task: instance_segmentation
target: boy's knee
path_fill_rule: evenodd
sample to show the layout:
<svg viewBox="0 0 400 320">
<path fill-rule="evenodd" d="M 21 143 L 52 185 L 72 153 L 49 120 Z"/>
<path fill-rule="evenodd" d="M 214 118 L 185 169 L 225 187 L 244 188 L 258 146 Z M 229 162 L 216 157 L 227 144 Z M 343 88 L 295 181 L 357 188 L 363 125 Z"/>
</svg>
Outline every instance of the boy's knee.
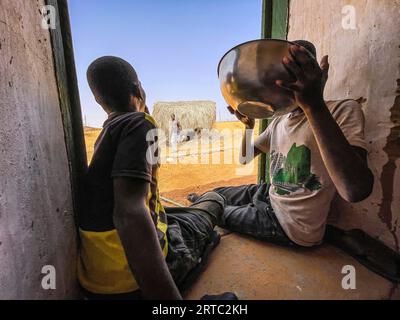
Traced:
<svg viewBox="0 0 400 320">
<path fill-rule="evenodd" d="M 198 199 L 197 203 L 205 201 L 209 201 L 218 204 L 222 212 L 225 207 L 226 203 L 226 201 L 225 197 L 218 193 L 214 191 L 209 191 L 204 194 Z"/>
<path fill-rule="evenodd" d="M 219 222 L 223 214 L 226 202 L 225 198 L 221 195 L 213 191 L 211 191 L 202 195 L 191 207 L 192 207 L 204 210 L 208 212 L 217 219 L 218 223 Z"/>
</svg>

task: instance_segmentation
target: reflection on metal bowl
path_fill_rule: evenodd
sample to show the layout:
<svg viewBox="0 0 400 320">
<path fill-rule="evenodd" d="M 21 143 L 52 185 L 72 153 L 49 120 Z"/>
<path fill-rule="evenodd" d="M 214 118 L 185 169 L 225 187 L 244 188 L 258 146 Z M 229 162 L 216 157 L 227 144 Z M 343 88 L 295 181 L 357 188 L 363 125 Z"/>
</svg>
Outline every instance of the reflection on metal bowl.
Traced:
<svg viewBox="0 0 400 320">
<path fill-rule="evenodd" d="M 289 54 L 289 47 L 294 44 L 285 40 L 265 39 L 261 39 L 248 42 L 238 45 L 227 52 L 220 61 L 218 69 L 218 73 L 222 95 L 226 101 L 233 109 L 238 111 L 243 114 L 253 118 L 266 118 L 276 115 L 281 115 L 290 112 L 296 108 L 295 99 L 291 92 L 276 85 L 275 80 L 294 81 L 293 77 L 288 73 L 282 63 L 283 57 Z"/>
</svg>

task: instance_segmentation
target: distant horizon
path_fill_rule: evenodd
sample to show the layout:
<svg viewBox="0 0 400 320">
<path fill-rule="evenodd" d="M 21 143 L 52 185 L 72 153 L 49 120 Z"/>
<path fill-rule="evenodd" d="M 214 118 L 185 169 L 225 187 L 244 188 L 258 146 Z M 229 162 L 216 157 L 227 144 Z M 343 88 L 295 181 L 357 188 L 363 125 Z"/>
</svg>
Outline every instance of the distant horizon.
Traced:
<svg viewBox="0 0 400 320">
<path fill-rule="evenodd" d="M 220 59 L 229 49 L 243 42 L 260 38 L 262 0 L 242 0 L 195 0 L 191 1 L 177 0 L 164 1 L 154 0 L 147 2 L 136 0 L 116 0 L 112 2 L 105 0 L 68 0 L 78 81 L 84 122 L 90 127 L 100 128 L 107 117 L 95 101 L 86 80 L 86 70 L 90 63 L 100 56 L 109 55 L 119 56 L 132 63 L 138 74 L 148 97 L 147 103 L 151 112 L 155 102 L 195 101 L 215 101 L 217 108 L 216 116 L 218 122 L 227 122 L 236 119 L 226 109 L 226 104 L 220 92 L 217 74 L 217 67 Z"/>
</svg>

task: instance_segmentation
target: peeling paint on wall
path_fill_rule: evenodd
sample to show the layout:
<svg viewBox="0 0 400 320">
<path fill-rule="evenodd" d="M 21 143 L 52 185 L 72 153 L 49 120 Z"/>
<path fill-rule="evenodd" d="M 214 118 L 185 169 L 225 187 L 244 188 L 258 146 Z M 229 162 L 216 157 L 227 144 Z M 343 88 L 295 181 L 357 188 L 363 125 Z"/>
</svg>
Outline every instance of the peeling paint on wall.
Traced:
<svg viewBox="0 0 400 320">
<path fill-rule="evenodd" d="M 288 40 L 303 39 L 311 41 L 315 44 L 320 57 L 326 54 L 330 57 L 331 68 L 325 95 L 326 99 L 362 98 L 363 109 L 366 119 L 366 127 L 365 134 L 368 145 L 369 165 L 375 177 L 373 194 L 367 199 L 357 204 L 350 204 L 337 197 L 332 207 L 331 221 L 344 229 L 361 228 L 399 252 L 400 229 L 398 225 L 400 214 L 400 144 L 399 140 L 400 128 L 400 100 L 399 96 L 400 60 L 400 43 L 398 37 L 400 33 L 400 1 L 362 0 L 292 0 L 290 4 L 289 31 Z M 343 29 L 343 16 L 342 9 L 346 6 L 353 6 L 355 14 L 355 29 Z"/>
<path fill-rule="evenodd" d="M 392 203 L 394 199 L 394 191 L 395 175 L 397 167 L 396 162 L 400 157 L 400 95 L 395 98 L 395 102 L 390 110 L 390 120 L 394 125 L 390 130 L 390 134 L 388 135 L 386 144 L 383 150 L 388 155 L 388 160 L 383 167 L 380 178 L 383 194 L 379 212 L 379 216 L 382 222 L 384 222 L 393 236 L 395 245 L 397 251 L 400 251 L 399 244 L 399 240 L 397 236 L 398 222 L 398 218 L 392 211 Z M 400 79 L 397 79 L 397 89 L 396 93 L 400 94 L 400 83 Z"/>
</svg>

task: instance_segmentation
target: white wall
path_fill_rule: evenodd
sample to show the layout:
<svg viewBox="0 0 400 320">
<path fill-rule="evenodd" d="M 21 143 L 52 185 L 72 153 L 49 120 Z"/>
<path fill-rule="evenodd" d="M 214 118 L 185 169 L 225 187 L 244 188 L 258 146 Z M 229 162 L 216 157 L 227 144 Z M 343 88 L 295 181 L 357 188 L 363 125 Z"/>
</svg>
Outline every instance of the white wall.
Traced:
<svg viewBox="0 0 400 320">
<path fill-rule="evenodd" d="M 384 242 L 399 252 L 400 224 L 400 143 L 399 139 L 400 129 L 400 99 L 399 94 L 400 62 L 399 36 L 400 32 L 400 1 L 396 0 L 292 0 L 290 6 L 289 31 L 288 40 L 305 39 L 315 43 L 320 57 L 326 54 L 330 56 L 331 69 L 325 99 L 359 98 L 363 97 L 367 100 L 362 106 L 366 117 L 366 138 L 369 148 L 369 162 L 375 176 L 374 193 L 366 200 L 360 203 L 351 205 L 339 200 L 335 203 L 333 213 L 337 223 L 344 228 L 361 228 Z M 342 8 L 346 5 L 353 5 L 356 15 L 356 30 L 345 30 L 342 26 Z"/>
<path fill-rule="evenodd" d="M 44 1 L 10 0 L 0 0 L 0 194 L 0 299 L 47 299 L 72 298 L 76 296 L 75 262 L 76 256 L 76 244 L 71 195 L 70 177 L 56 82 L 55 77 L 49 31 L 41 28 L 41 17 L 39 10 Z M 53 265 L 56 269 L 56 290 L 47 291 L 42 289 L 41 284 L 42 277 L 41 270 L 44 265 Z"/>
</svg>

